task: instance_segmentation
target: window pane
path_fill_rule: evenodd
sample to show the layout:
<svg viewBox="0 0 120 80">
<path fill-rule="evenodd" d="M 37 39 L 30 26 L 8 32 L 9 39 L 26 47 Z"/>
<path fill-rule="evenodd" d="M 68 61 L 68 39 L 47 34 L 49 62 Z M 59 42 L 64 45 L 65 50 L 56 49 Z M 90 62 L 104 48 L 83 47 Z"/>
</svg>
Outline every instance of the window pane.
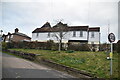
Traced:
<svg viewBox="0 0 120 80">
<path fill-rule="evenodd" d="M 73 31 L 73 37 L 76 37 L 76 31 Z"/>
<path fill-rule="evenodd" d="M 80 37 L 83 37 L 83 31 L 80 31 Z"/>
<path fill-rule="evenodd" d="M 94 32 L 92 32 L 91 35 L 92 38 L 94 38 Z"/>
<path fill-rule="evenodd" d="M 50 32 L 48 32 L 48 37 L 50 37 Z"/>
<path fill-rule="evenodd" d="M 40 36 L 39 35 L 39 33 L 37 33 L 36 37 Z"/>
</svg>

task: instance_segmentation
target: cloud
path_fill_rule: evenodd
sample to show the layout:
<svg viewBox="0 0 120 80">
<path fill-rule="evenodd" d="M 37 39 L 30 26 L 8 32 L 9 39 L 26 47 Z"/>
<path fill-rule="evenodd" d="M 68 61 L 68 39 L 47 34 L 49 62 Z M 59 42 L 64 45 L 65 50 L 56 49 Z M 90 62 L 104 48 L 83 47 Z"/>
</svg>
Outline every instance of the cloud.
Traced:
<svg viewBox="0 0 120 80">
<path fill-rule="evenodd" d="M 111 32 L 114 32 L 117 36 L 117 19 L 118 16 L 117 11 L 117 1 L 119 0 L 109 0 L 109 2 L 104 0 L 105 1 L 97 0 L 70 0 L 72 1 L 64 0 L 38 0 L 35 1 L 31 0 L 27 0 L 19 2 L 16 1 L 18 0 L 6 0 L 2 1 L 2 10 L 3 16 L 2 14 L 3 20 L 2 18 L 3 24 L 3 29 L 7 31 L 13 31 L 13 29 L 17 27 L 20 28 L 21 32 L 28 34 L 30 37 L 32 33 L 31 33 L 35 28 L 40 27 L 47 21 L 51 22 L 52 26 L 53 25 L 57 22 L 54 21 L 58 19 L 63 19 L 64 22 L 69 24 L 70 25 L 90 25 L 91 27 L 94 26 L 100 26 L 101 28 L 102 37 L 102 41 L 106 41 L 107 37 L 107 27 L 109 22 L 111 29 L 110 27 Z"/>
</svg>

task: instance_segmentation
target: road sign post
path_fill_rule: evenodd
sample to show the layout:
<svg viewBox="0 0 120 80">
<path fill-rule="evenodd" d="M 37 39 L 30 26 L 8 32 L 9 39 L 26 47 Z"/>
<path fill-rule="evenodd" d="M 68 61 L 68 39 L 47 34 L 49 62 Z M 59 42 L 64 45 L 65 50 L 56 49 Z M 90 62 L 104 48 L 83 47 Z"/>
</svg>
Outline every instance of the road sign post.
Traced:
<svg viewBox="0 0 120 80">
<path fill-rule="evenodd" d="M 110 57 L 111 61 L 110 59 L 110 74 L 112 77 L 112 64 L 113 52 L 113 43 L 115 40 L 115 35 L 112 33 L 111 32 L 108 36 L 108 39 L 111 44 L 111 48 Z"/>
<path fill-rule="evenodd" d="M 112 62 L 113 50 L 113 43 L 111 41 L 111 48 L 110 59 L 111 59 L 110 64 L 110 75 L 112 75 Z"/>
</svg>

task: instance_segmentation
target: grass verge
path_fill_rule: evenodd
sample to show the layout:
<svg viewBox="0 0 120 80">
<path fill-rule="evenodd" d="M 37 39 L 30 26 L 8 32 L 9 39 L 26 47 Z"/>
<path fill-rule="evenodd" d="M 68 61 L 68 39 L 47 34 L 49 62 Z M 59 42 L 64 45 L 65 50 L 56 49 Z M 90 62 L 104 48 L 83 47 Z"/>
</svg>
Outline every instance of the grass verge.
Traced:
<svg viewBox="0 0 120 80">
<path fill-rule="evenodd" d="M 106 59 L 107 55 L 105 52 L 87 52 L 75 51 L 71 53 L 67 52 L 69 51 L 64 51 L 58 52 L 60 51 L 43 50 L 27 49 L 11 49 L 13 50 L 25 52 L 37 54 L 39 54 L 41 55 L 37 57 L 40 58 L 44 58 L 58 63 L 61 64 L 74 68 L 79 70 L 83 70 L 89 73 L 95 74 L 95 76 L 97 76 L 101 78 L 110 78 L 110 60 L 108 60 Z M 113 76 L 111 77 L 115 78 L 118 78 L 118 53 L 114 53 L 113 58 Z"/>
</svg>

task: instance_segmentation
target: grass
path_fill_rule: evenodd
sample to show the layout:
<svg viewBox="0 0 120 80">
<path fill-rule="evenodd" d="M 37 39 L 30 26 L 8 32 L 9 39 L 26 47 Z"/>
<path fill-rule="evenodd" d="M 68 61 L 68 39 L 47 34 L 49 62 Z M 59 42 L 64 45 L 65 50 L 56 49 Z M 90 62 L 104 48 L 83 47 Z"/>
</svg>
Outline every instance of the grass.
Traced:
<svg viewBox="0 0 120 80">
<path fill-rule="evenodd" d="M 11 49 L 14 50 L 19 51 L 32 53 L 36 54 L 40 54 L 42 55 L 38 57 L 40 58 L 44 58 L 50 60 L 51 60 L 60 64 L 61 64 L 71 67 L 75 68 L 79 70 L 83 70 L 90 73 L 95 74 L 95 76 L 97 76 L 101 78 L 110 78 L 110 60 L 107 60 L 106 58 L 107 56 L 105 52 L 86 52 L 88 51 L 83 52 L 79 51 L 75 51 L 71 53 L 68 53 L 68 51 L 63 51 L 59 52 L 59 51 L 46 50 L 42 50 L 28 49 Z M 118 78 L 118 53 L 114 53 L 113 58 L 113 76 L 111 77 L 115 78 Z"/>
</svg>

